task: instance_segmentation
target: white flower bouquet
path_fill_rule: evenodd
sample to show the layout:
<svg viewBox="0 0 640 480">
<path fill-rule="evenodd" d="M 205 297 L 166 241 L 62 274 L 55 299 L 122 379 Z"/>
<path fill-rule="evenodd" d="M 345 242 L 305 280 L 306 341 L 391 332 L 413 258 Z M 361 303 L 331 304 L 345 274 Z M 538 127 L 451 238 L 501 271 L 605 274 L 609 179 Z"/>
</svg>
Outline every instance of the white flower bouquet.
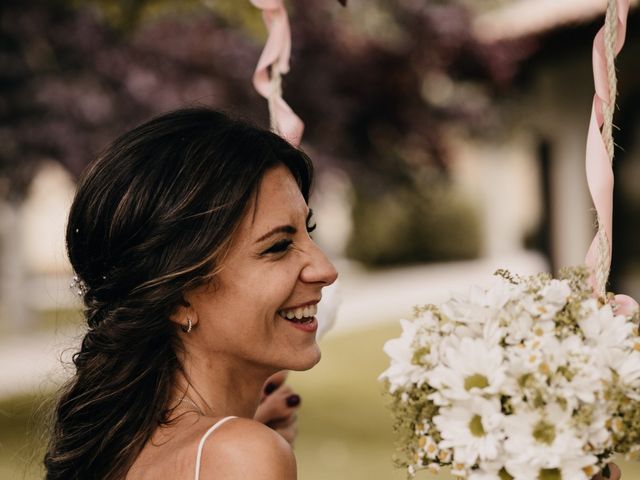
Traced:
<svg viewBox="0 0 640 480">
<path fill-rule="evenodd" d="M 471 480 L 587 480 L 603 468 L 613 453 L 635 454 L 640 443 L 640 340 L 637 327 L 638 313 L 622 316 L 609 301 L 593 298 L 585 269 L 565 270 L 559 280 L 544 274 L 520 279 L 500 270 L 490 289 L 472 288 L 468 295 L 456 296 L 443 304 L 416 307 L 413 321 L 401 320 L 402 336 L 386 342 L 385 351 L 390 356 L 390 367 L 381 375 L 391 395 L 402 456 L 397 459 L 412 477 L 417 470 L 426 468 L 436 472 L 443 466 L 450 466 L 453 475 Z"/>
</svg>

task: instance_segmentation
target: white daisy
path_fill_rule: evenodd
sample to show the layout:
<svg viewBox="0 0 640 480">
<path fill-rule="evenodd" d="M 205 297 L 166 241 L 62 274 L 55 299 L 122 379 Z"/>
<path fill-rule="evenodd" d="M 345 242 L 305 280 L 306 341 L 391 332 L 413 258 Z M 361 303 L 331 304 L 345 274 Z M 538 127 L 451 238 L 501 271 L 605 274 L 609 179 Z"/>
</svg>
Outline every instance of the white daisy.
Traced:
<svg viewBox="0 0 640 480">
<path fill-rule="evenodd" d="M 634 397 L 637 397 L 640 386 L 640 352 L 634 350 L 631 354 L 616 356 L 611 367 L 617 374 L 619 378 L 618 382 L 626 387 L 630 390 Z M 640 398 L 633 398 L 637 400 Z"/>
<path fill-rule="evenodd" d="M 393 393 L 400 388 L 406 388 L 413 384 L 422 384 L 425 377 L 425 368 L 414 363 L 414 357 L 415 353 L 414 344 L 414 340 L 419 329 L 419 323 L 408 321 L 404 319 L 400 321 L 402 329 L 402 335 L 398 338 L 389 340 L 385 343 L 384 348 L 385 353 L 390 357 L 390 367 L 379 376 L 379 380 L 388 379 L 390 386 L 390 392 Z"/>
<path fill-rule="evenodd" d="M 457 294 L 453 296 L 451 300 L 442 305 L 441 310 L 448 317 L 458 322 L 465 324 L 475 331 L 475 336 L 479 336 L 482 332 L 482 327 L 487 320 L 493 318 L 497 318 L 499 313 L 502 311 L 507 303 L 519 295 L 518 287 L 513 285 L 501 278 L 493 278 L 491 284 L 490 288 L 483 288 L 479 286 L 472 286 L 469 290 L 467 294 Z"/>
<path fill-rule="evenodd" d="M 524 297 L 523 302 L 526 308 L 533 316 L 541 318 L 543 320 L 551 320 L 566 304 L 568 299 L 571 294 L 571 290 L 568 281 L 553 279 L 541 289 L 539 293 L 539 298 L 535 298 L 531 296 Z"/>
<path fill-rule="evenodd" d="M 602 381 L 611 377 L 610 370 L 601 366 L 594 350 L 583 342 L 581 338 L 576 335 L 572 335 L 562 340 L 560 348 L 563 352 L 566 362 L 558 372 L 552 376 L 549 382 L 550 387 L 555 390 L 557 395 L 565 400 L 570 408 L 575 408 L 580 401 L 591 405 L 602 396 L 604 385 Z"/>
<path fill-rule="evenodd" d="M 614 315 L 612 308 L 609 303 L 599 308 L 596 299 L 588 299 L 582 303 L 582 307 L 584 315 L 578 322 L 579 325 L 587 340 L 587 343 L 599 349 L 608 349 L 610 348 L 619 349 L 629 345 L 629 339 L 634 327 L 633 323 L 627 320 L 627 318 L 621 315 Z"/>
<path fill-rule="evenodd" d="M 584 443 L 589 445 L 594 451 L 603 451 L 611 446 L 612 438 L 611 434 L 607 426 L 610 421 L 610 416 L 605 405 L 599 403 L 594 406 L 589 423 L 581 427 L 578 433 Z"/>
<path fill-rule="evenodd" d="M 426 457 L 433 460 L 438 457 L 439 450 L 438 445 L 431 436 L 426 436 L 420 437 L 419 442 L 419 447 L 423 450 Z"/>
<path fill-rule="evenodd" d="M 515 345 L 519 344 L 533 335 L 533 316 L 520 304 L 513 307 L 512 311 L 508 317 L 508 321 L 506 321 L 506 336 L 505 340 L 508 345 Z"/>
<path fill-rule="evenodd" d="M 509 455 L 505 465 L 508 472 L 519 480 L 537 480 L 541 478 L 564 480 L 588 480 L 584 470 L 595 464 L 597 460 L 595 456 L 585 453 L 585 441 L 577 436 L 571 426 L 571 411 L 556 404 L 550 404 L 538 411 L 524 410 L 507 417 L 506 423 L 507 439 L 504 446 Z"/>
<path fill-rule="evenodd" d="M 457 349 L 446 348 L 440 359 L 440 364 L 428 373 L 427 378 L 429 384 L 440 392 L 443 397 L 452 400 L 468 400 L 474 396 L 486 394 L 493 395 L 497 394 L 505 381 L 505 367 L 503 363 L 503 349 L 499 346 L 488 346 L 484 340 L 478 339 L 462 338 Z"/>
<path fill-rule="evenodd" d="M 472 466 L 479 460 L 495 460 L 501 452 L 500 445 L 505 436 L 502 427 L 503 419 L 500 402 L 496 399 L 488 400 L 477 397 L 465 402 L 458 403 L 453 406 L 440 408 L 438 415 L 433 420 L 441 435 L 442 439 L 438 446 L 442 449 L 454 449 L 454 462 L 462 464 L 468 467 Z"/>
</svg>

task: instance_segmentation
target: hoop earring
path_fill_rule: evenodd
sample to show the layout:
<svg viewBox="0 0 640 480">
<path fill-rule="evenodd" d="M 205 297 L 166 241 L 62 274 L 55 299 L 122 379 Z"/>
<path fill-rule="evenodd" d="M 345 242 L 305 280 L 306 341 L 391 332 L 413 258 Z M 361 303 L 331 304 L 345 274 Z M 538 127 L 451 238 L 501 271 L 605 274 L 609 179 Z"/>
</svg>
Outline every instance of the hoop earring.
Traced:
<svg viewBox="0 0 640 480">
<path fill-rule="evenodd" d="M 184 333 L 188 333 L 187 334 L 191 332 L 193 325 L 191 320 L 188 316 L 187 319 L 188 323 L 185 327 L 185 325 L 181 325 L 181 329 Z"/>
</svg>

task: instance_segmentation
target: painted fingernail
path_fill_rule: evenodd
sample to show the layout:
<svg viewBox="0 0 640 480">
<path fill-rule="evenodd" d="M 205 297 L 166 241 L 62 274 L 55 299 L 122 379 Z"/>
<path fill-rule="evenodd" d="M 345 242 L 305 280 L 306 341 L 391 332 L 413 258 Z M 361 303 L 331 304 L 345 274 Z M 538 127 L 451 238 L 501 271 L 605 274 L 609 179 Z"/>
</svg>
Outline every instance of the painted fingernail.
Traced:
<svg viewBox="0 0 640 480">
<path fill-rule="evenodd" d="M 295 407 L 301 403 L 301 397 L 298 395 L 295 394 L 291 395 L 286 398 L 286 402 L 287 406 L 291 407 Z"/>
<path fill-rule="evenodd" d="M 274 383 L 269 383 L 265 386 L 264 391 L 265 395 L 269 395 L 274 392 L 277 388 L 277 385 Z"/>
</svg>

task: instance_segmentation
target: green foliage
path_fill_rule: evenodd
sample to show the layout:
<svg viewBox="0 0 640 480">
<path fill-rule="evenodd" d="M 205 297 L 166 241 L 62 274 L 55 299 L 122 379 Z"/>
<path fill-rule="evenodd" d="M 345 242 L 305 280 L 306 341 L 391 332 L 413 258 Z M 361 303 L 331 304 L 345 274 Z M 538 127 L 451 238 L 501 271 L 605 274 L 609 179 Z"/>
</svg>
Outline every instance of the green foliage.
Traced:
<svg viewBox="0 0 640 480">
<path fill-rule="evenodd" d="M 427 184 L 415 182 L 388 186 L 385 192 L 357 189 L 353 209 L 354 230 L 346 252 L 350 257 L 372 266 L 382 266 L 420 262 L 445 261 L 475 258 L 479 255 L 481 246 L 479 221 L 475 210 L 467 198 L 446 180 L 438 179 Z"/>
<path fill-rule="evenodd" d="M 164 17 L 187 14 L 210 15 L 212 11 L 220 21 L 235 28 L 239 28 L 263 41 L 266 36 L 266 30 L 259 10 L 248 1 L 224 0 L 90 0 L 94 5 L 98 7 L 109 22 L 125 31 L 133 30 L 145 22 Z M 81 5 L 78 0 L 74 0 L 76 4 Z"/>
</svg>

